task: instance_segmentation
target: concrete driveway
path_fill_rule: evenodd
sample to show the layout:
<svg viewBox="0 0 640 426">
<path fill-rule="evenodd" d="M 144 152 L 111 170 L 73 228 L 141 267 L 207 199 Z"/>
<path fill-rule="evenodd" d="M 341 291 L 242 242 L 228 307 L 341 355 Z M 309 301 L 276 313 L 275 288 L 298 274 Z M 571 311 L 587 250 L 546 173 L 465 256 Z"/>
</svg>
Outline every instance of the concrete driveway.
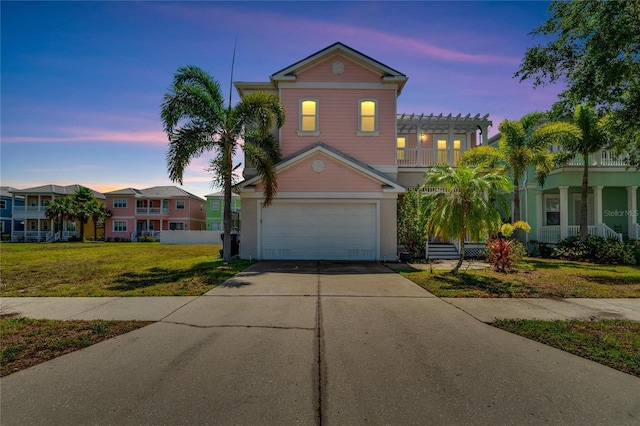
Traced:
<svg viewBox="0 0 640 426">
<path fill-rule="evenodd" d="M 321 262 L 260 262 L 225 284 L 185 304 L 155 324 L 1 379 L 1 425 L 144 424 L 302 425 L 417 424 L 608 424 L 640 424 L 640 379 L 488 326 L 380 265 Z"/>
</svg>

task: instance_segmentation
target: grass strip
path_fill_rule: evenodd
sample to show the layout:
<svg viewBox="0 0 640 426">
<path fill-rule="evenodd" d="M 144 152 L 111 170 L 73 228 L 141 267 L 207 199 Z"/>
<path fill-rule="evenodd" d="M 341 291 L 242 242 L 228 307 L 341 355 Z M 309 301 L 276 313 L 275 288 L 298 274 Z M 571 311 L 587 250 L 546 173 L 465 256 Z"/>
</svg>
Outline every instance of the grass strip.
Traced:
<svg viewBox="0 0 640 426">
<path fill-rule="evenodd" d="M 629 374 L 640 377 L 640 323 L 625 320 L 571 321 L 512 320 L 499 320 L 492 324 L 499 328 L 599 363 Z"/>
<path fill-rule="evenodd" d="M 470 270 L 453 275 L 449 271 L 435 270 L 418 270 L 400 271 L 401 274 L 439 297 L 510 297 L 547 298 L 551 297 L 572 298 L 576 297 L 591 298 L 640 298 L 640 266 L 605 265 L 544 259 L 528 258 L 521 265 L 517 272 L 508 274 L 496 272 L 489 268 L 477 270 Z"/>
<path fill-rule="evenodd" d="M 4 314 L 0 319 L 0 339 L 2 343 L 0 361 L 0 376 L 5 376 L 80 349 L 145 326 L 152 323 L 143 321 L 68 321 L 33 319 Z"/>
</svg>

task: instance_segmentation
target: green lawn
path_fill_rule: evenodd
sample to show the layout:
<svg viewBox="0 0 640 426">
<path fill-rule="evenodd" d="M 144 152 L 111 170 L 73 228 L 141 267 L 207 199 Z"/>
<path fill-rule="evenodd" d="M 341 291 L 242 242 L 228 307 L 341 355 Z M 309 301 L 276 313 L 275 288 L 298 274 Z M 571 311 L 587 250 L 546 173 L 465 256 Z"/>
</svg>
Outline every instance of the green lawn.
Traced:
<svg viewBox="0 0 640 426">
<path fill-rule="evenodd" d="M 620 320 L 580 321 L 550 321 L 528 320 L 498 320 L 493 325 L 497 327 L 522 336 L 594 361 L 633 375 L 640 377 L 640 323 Z"/>
<path fill-rule="evenodd" d="M 27 244 L 1 243 L 0 248 L 0 296 L 8 297 L 15 296 L 177 296 L 200 295 L 233 276 L 250 265 L 249 261 L 237 260 L 226 266 L 219 257 L 220 245 L 163 245 L 159 243 L 53 243 Z"/>
<path fill-rule="evenodd" d="M 471 270 L 454 275 L 447 271 L 434 270 L 433 272 L 420 270 L 400 271 L 402 275 L 440 297 L 559 297 L 614 298 L 640 297 L 640 267 L 635 266 L 605 265 L 532 258 L 527 258 L 517 273 L 504 274 L 495 272 L 490 268 L 482 270 Z"/>
</svg>

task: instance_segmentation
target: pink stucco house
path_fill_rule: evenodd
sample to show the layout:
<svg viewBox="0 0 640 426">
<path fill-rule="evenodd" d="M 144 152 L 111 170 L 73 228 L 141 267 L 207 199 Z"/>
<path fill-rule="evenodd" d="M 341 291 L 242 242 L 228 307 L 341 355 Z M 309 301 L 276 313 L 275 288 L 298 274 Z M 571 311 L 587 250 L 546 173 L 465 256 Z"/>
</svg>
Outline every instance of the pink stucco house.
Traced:
<svg viewBox="0 0 640 426">
<path fill-rule="evenodd" d="M 462 152 L 479 144 L 491 123 L 485 117 L 466 115 L 398 114 L 396 101 L 408 80 L 406 75 L 341 43 L 336 43 L 271 75 L 268 82 L 236 82 L 235 86 L 241 96 L 257 91 L 265 91 L 279 96 L 286 110 L 286 123 L 278 133 L 283 159 L 277 166 L 278 193 L 271 206 L 262 208 L 262 187 L 251 164 L 245 164 L 244 181 L 237 185 L 243 204 L 242 213 L 241 258 L 260 259 L 393 260 L 397 255 L 397 201 L 407 188 L 419 186 L 423 181 L 426 168 L 438 162 L 456 164 Z"/>
<path fill-rule="evenodd" d="M 127 188 L 105 193 L 107 209 L 112 213 L 105 223 L 105 236 L 107 240 L 119 238 L 117 239 L 136 241 L 139 236 L 147 236 L 159 239 L 163 230 L 206 230 L 206 201 L 202 198 L 174 186 L 157 186 L 145 189 Z"/>
</svg>

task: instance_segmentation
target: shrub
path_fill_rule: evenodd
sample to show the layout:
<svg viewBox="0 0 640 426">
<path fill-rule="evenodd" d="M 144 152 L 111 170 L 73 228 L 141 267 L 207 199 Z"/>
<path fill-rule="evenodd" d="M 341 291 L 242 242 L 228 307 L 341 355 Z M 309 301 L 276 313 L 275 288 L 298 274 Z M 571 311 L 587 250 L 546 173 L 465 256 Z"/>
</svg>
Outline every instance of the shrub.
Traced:
<svg viewBox="0 0 640 426">
<path fill-rule="evenodd" d="M 148 236 L 143 235 L 143 236 L 138 237 L 137 241 L 140 242 L 155 242 L 157 241 L 155 238 Z"/>
<path fill-rule="evenodd" d="M 640 265 L 640 246 L 636 240 L 627 240 L 622 242 L 615 239 L 609 239 L 598 236 L 589 236 L 586 241 L 580 242 L 578 237 L 571 237 L 559 242 L 557 246 L 552 252 L 551 257 L 568 260 L 577 261 L 583 261 L 604 264 L 617 264 Z"/>
<path fill-rule="evenodd" d="M 515 271 L 517 269 L 517 265 L 526 255 L 526 250 L 523 244 L 517 240 L 513 239 L 507 239 L 498 237 L 489 240 L 487 243 L 487 253 L 488 259 L 495 271 L 506 273 Z"/>
</svg>

